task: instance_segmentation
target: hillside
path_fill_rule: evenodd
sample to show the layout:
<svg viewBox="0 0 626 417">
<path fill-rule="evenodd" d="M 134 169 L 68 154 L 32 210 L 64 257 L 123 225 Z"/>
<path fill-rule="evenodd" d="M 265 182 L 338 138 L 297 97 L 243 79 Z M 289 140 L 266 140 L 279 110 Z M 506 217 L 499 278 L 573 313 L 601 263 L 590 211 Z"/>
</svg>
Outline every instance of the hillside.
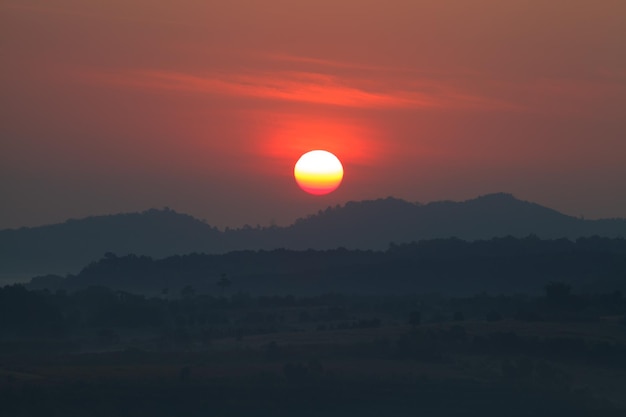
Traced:
<svg viewBox="0 0 626 417">
<path fill-rule="evenodd" d="M 575 287 L 605 291 L 626 290 L 624 275 L 626 268 L 626 239 L 592 238 L 544 240 L 533 237 L 521 238 L 504 237 L 470 242 L 453 238 L 421 241 L 417 243 L 393 245 L 385 251 L 366 251 L 342 249 L 297 251 L 280 249 L 269 251 L 236 251 L 218 255 L 196 254 L 155 259 L 137 255 L 117 256 L 110 254 L 87 266 L 78 275 L 34 277 L 29 288 L 77 290 L 92 287 L 106 287 L 118 290 L 158 295 L 165 289 L 175 295 L 188 285 L 201 293 L 216 294 L 227 292 L 240 292 L 258 295 L 318 295 L 328 293 L 379 295 L 387 294 L 438 293 L 449 295 L 469 295 L 484 292 L 495 294 L 538 293 L 550 282 L 564 282 Z M 217 285 L 221 280 L 227 280 L 226 285 Z"/>
<path fill-rule="evenodd" d="M 331 207 L 284 227 L 230 229 L 221 231 L 187 215 L 168 210 L 149 210 L 144 212 L 93 217 L 47 226 L 0 231 L 0 274 L 75 273 L 83 266 L 110 251 L 118 255 L 133 254 L 157 257 L 190 253 L 223 253 L 234 250 L 287 248 L 285 249 L 331 249 L 341 247 L 352 249 L 386 249 L 390 243 L 402 243 L 427 239 L 455 237 L 466 240 L 486 239 L 505 236 L 522 237 L 532 235 L 548 239 L 593 236 L 619 237 L 626 236 L 626 219 L 586 220 L 568 216 L 537 204 L 516 199 L 511 194 L 492 194 L 461 202 L 442 201 L 422 205 L 392 198 L 347 203 L 343 206 Z"/>
<path fill-rule="evenodd" d="M 135 213 L 90 217 L 78 220 L 72 219 L 59 224 L 30 228 L 12 229 L 0 231 L 0 272 L 7 274 L 14 273 L 73 272 L 90 261 L 100 258 L 105 252 L 113 252 L 122 254 L 137 253 L 157 257 L 196 251 L 210 252 L 219 251 L 222 235 L 219 231 L 190 216 L 178 213 L 169 209 L 161 210 L 152 209 L 139 213 Z"/>
</svg>

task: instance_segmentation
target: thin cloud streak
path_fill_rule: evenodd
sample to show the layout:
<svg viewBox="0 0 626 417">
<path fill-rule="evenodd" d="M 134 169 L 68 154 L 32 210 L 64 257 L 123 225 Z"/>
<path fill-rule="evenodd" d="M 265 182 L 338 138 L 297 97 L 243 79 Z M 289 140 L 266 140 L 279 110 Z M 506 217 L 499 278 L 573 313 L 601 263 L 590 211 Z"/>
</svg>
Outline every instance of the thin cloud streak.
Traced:
<svg viewBox="0 0 626 417">
<path fill-rule="evenodd" d="M 256 56 L 269 61 L 316 66 L 322 68 L 328 68 L 366 71 L 376 73 L 413 75 L 415 77 L 423 77 L 436 79 L 443 76 L 453 78 L 466 77 L 470 76 L 475 77 L 485 76 L 481 72 L 474 70 L 455 68 L 455 71 L 440 71 L 434 72 L 415 68 L 399 66 L 371 65 L 355 62 L 319 58 L 297 55 L 281 53 L 261 52 L 247 51 L 245 55 L 252 56 Z"/>
<path fill-rule="evenodd" d="M 427 80 L 407 84 L 405 89 L 393 89 L 385 88 L 385 83 L 370 79 L 366 81 L 358 80 L 350 80 L 338 76 L 313 72 L 283 71 L 254 74 L 214 74 L 202 76 L 173 71 L 151 70 L 138 70 L 122 72 L 94 72 L 83 75 L 90 81 L 142 89 L 177 91 L 261 99 L 358 108 L 462 108 L 485 109 L 511 109 L 515 107 L 509 103 L 454 90 L 453 86 L 444 86 L 441 81 Z"/>
</svg>

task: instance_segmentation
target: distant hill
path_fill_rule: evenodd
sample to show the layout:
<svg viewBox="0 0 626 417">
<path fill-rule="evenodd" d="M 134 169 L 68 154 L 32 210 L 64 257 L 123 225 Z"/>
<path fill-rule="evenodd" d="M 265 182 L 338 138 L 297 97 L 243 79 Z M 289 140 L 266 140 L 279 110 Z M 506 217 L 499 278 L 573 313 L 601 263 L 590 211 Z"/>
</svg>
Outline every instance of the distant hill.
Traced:
<svg viewBox="0 0 626 417">
<path fill-rule="evenodd" d="M 219 252 L 223 238 L 220 231 L 190 216 L 167 209 L 161 210 L 152 209 L 141 213 L 135 213 L 90 217 L 78 220 L 71 219 L 63 223 L 39 227 L 4 230 L 0 231 L 0 273 L 7 275 L 14 273 L 40 273 L 47 272 L 56 273 L 75 272 L 87 263 L 100 258 L 107 252 L 122 254 L 136 253 L 157 257 L 163 257 L 179 253 L 188 253 L 196 251 L 209 252 Z"/>
<path fill-rule="evenodd" d="M 288 247 L 306 249 L 310 243 L 313 248 L 330 248 L 340 246 L 363 249 L 385 249 L 390 242 L 400 243 L 417 240 L 453 237 L 468 240 L 485 239 L 502 236 L 524 237 L 532 234 L 542 238 L 573 238 L 596 235 L 608 237 L 626 237 L 626 219 L 585 220 L 569 216 L 534 203 L 518 200 L 510 194 L 496 193 L 461 202 L 443 201 L 422 205 L 391 198 L 359 202 L 349 202 L 342 207 L 330 208 L 313 216 L 300 220 L 278 233 L 283 235 Z"/>
<path fill-rule="evenodd" d="M 590 238 L 543 240 L 532 236 L 520 239 L 508 237 L 468 242 L 456 238 L 429 240 L 390 246 L 386 251 L 369 251 L 340 249 L 298 251 L 279 249 L 268 251 L 235 251 L 219 255 L 194 254 L 156 259 L 135 255 L 117 256 L 110 254 L 88 265 L 78 274 L 64 277 L 52 275 L 34 277 L 29 285 L 30 289 L 42 289 L 75 291 L 94 286 L 145 294 L 178 297 L 186 286 L 190 286 L 200 294 L 221 295 L 243 293 L 258 295 L 316 295 L 328 293 L 379 295 L 387 294 L 438 293 L 449 295 L 469 295 L 487 292 L 494 294 L 540 293 L 549 282 L 562 282 L 572 286 L 578 291 L 601 292 L 626 291 L 626 239 Z M 228 285 L 217 285 L 224 279 Z"/>
<path fill-rule="evenodd" d="M 442 201 L 422 205 L 392 198 L 347 203 L 343 206 L 331 207 L 302 219 L 287 227 L 249 228 L 221 231 L 187 215 L 170 210 L 150 210 L 138 213 L 91 217 L 48 226 L 5 230 L 0 231 L 0 274 L 31 274 L 76 272 L 87 263 L 100 258 L 107 252 L 123 255 L 131 253 L 156 257 L 190 253 L 223 253 L 234 250 L 287 248 L 292 249 L 331 249 L 341 247 L 352 249 L 385 249 L 392 243 L 402 243 L 427 239 L 455 237 L 467 240 L 486 239 L 505 236 L 522 237 L 532 235 L 548 239 L 589 236 L 626 237 L 626 219 L 585 220 L 569 216 L 531 202 L 521 201 L 509 194 L 497 193 L 462 202 Z"/>
</svg>

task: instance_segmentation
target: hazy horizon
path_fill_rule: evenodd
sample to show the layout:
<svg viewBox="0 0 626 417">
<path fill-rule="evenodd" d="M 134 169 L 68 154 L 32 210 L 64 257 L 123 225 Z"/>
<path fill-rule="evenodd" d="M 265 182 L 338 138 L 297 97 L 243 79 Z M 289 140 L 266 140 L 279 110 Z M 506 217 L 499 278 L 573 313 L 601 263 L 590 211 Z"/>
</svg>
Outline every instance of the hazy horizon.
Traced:
<svg viewBox="0 0 626 417">
<path fill-rule="evenodd" d="M 389 198 L 402 200 L 412 204 L 426 205 L 443 201 L 450 202 L 462 202 L 472 200 L 489 195 L 500 194 L 510 194 L 503 192 L 495 192 L 472 197 L 464 200 L 455 200 L 449 199 L 428 201 L 424 202 L 420 201 L 410 201 L 392 196 L 383 197 L 356 201 L 350 200 L 331 205 L 321 206 L 317 209 L 309 212 L 303 213 L 284 223 L 278 223 L 272 219 L 264 224 L 260 223 L 256 224 L 245 223 L 236 225 L 228 224 L 220 224 L 202 216 L 180 210 L 175 207 L 166 206 L 162 207 L 152 207 L 131 211 L 126 211 L 106 213 L 96 213 L 90 214 L 80 217 L 68 217 L 54 222 L 12 227 L 0 228 L 0 230 L 5 230 L 45 226 L 63 223 L 69 220 L 78 220 L 90 217 L 94 217 L 145 212 L 151 210 L 171 210 L 179 214 L 189 215 L 205 223 L 222 231 L 226 229 L 238 229 L 245 226 L 260 227 L 278 226 L 283 227 L 294 224 L 296 220 L 315 214 L 328 208 L 339 206 L 344 206 L 348 203 L 380 200 Z M 526 201 L 537 204 L 547 208 L 555 210 L 562 214 L 577 218 L 581 218 L 581 216 L 563 212 L 535 201 L 525 200 L 511 194 L 514 198 L 521 201 Z M 626 216 L 618 217 L 609 217 L 589 218 L 583 215 L 582 218 L 590 220 L 615 219 L 625 219 Z"/>
<path fill-rule="evenodd" d="M 391 195 L 410 201 L 462 200 L 496 191 L 505 191 L 571 215 L 595 218 L 626 217 L 626 140 L 626 54 L 626 3 L 619 1 L 512 1 L 480 0 L 476 2 L 393 0 L 389 2 L 248 0 L 232 2 L 137 2 L 12 0 L 0 4 L 3 45 L 2 91 L 0 119 L 0 228 L 53 223 L 64 219 L 168 206 L 223 227 L 247 224 L 286 224 L 301 215 L 330 205 Z M 300 155 L 314 148 L 335 152 L 345 167 L 344 181 L 334 193 L 320 197 L 304 194 L 293 181 L 293 166 Z"/>
</svg>

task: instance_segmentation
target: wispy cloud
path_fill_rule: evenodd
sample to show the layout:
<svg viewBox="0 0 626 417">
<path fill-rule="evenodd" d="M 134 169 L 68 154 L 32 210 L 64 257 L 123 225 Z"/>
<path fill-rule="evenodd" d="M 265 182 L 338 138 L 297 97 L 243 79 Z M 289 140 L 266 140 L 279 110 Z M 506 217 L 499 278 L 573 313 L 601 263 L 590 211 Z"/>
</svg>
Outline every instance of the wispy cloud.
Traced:
<svg viewBox="0 0 626 417">
<path fill-rule="evenodd" d="M 373 73 L 391 75 L 397 75 L 432 78 L 445 77 L 453 77 L 482 76 L 480 72 L 467 69 L 455 68 L 454 71 L 444 71 L 440 69 L 436 72 L 429 71 L 412 67 L 384 65 L 374 65 L 342 60 L 337 60 L 282 53 L 246 51 L 246 55 L 256 57 L 266 61 L 280 62 L 290 64 L 301 64 L 310 68 L 314 67 L 321 68 L 357 70 Z"/>
<path fill-rule="evenodd" d="M 429 108 L 442 107 L 503 108 L 512 106 L 502 102 L 456 90 L 440 81 L 432 80 L 422 80 L 418 82 L 407 82 L 402 88 L 390 87 L 388 83 L 380 79 L 352 79 L 324 73 L 297 71 L 283 71 L 243 74 L 232 74 L 218 73 L 199 75 L 173 71 L 151 70 L 88 73 L 89 80 L 143 89 L 154 89 L 270 100 L 361 108 Z"/>
</svg>

